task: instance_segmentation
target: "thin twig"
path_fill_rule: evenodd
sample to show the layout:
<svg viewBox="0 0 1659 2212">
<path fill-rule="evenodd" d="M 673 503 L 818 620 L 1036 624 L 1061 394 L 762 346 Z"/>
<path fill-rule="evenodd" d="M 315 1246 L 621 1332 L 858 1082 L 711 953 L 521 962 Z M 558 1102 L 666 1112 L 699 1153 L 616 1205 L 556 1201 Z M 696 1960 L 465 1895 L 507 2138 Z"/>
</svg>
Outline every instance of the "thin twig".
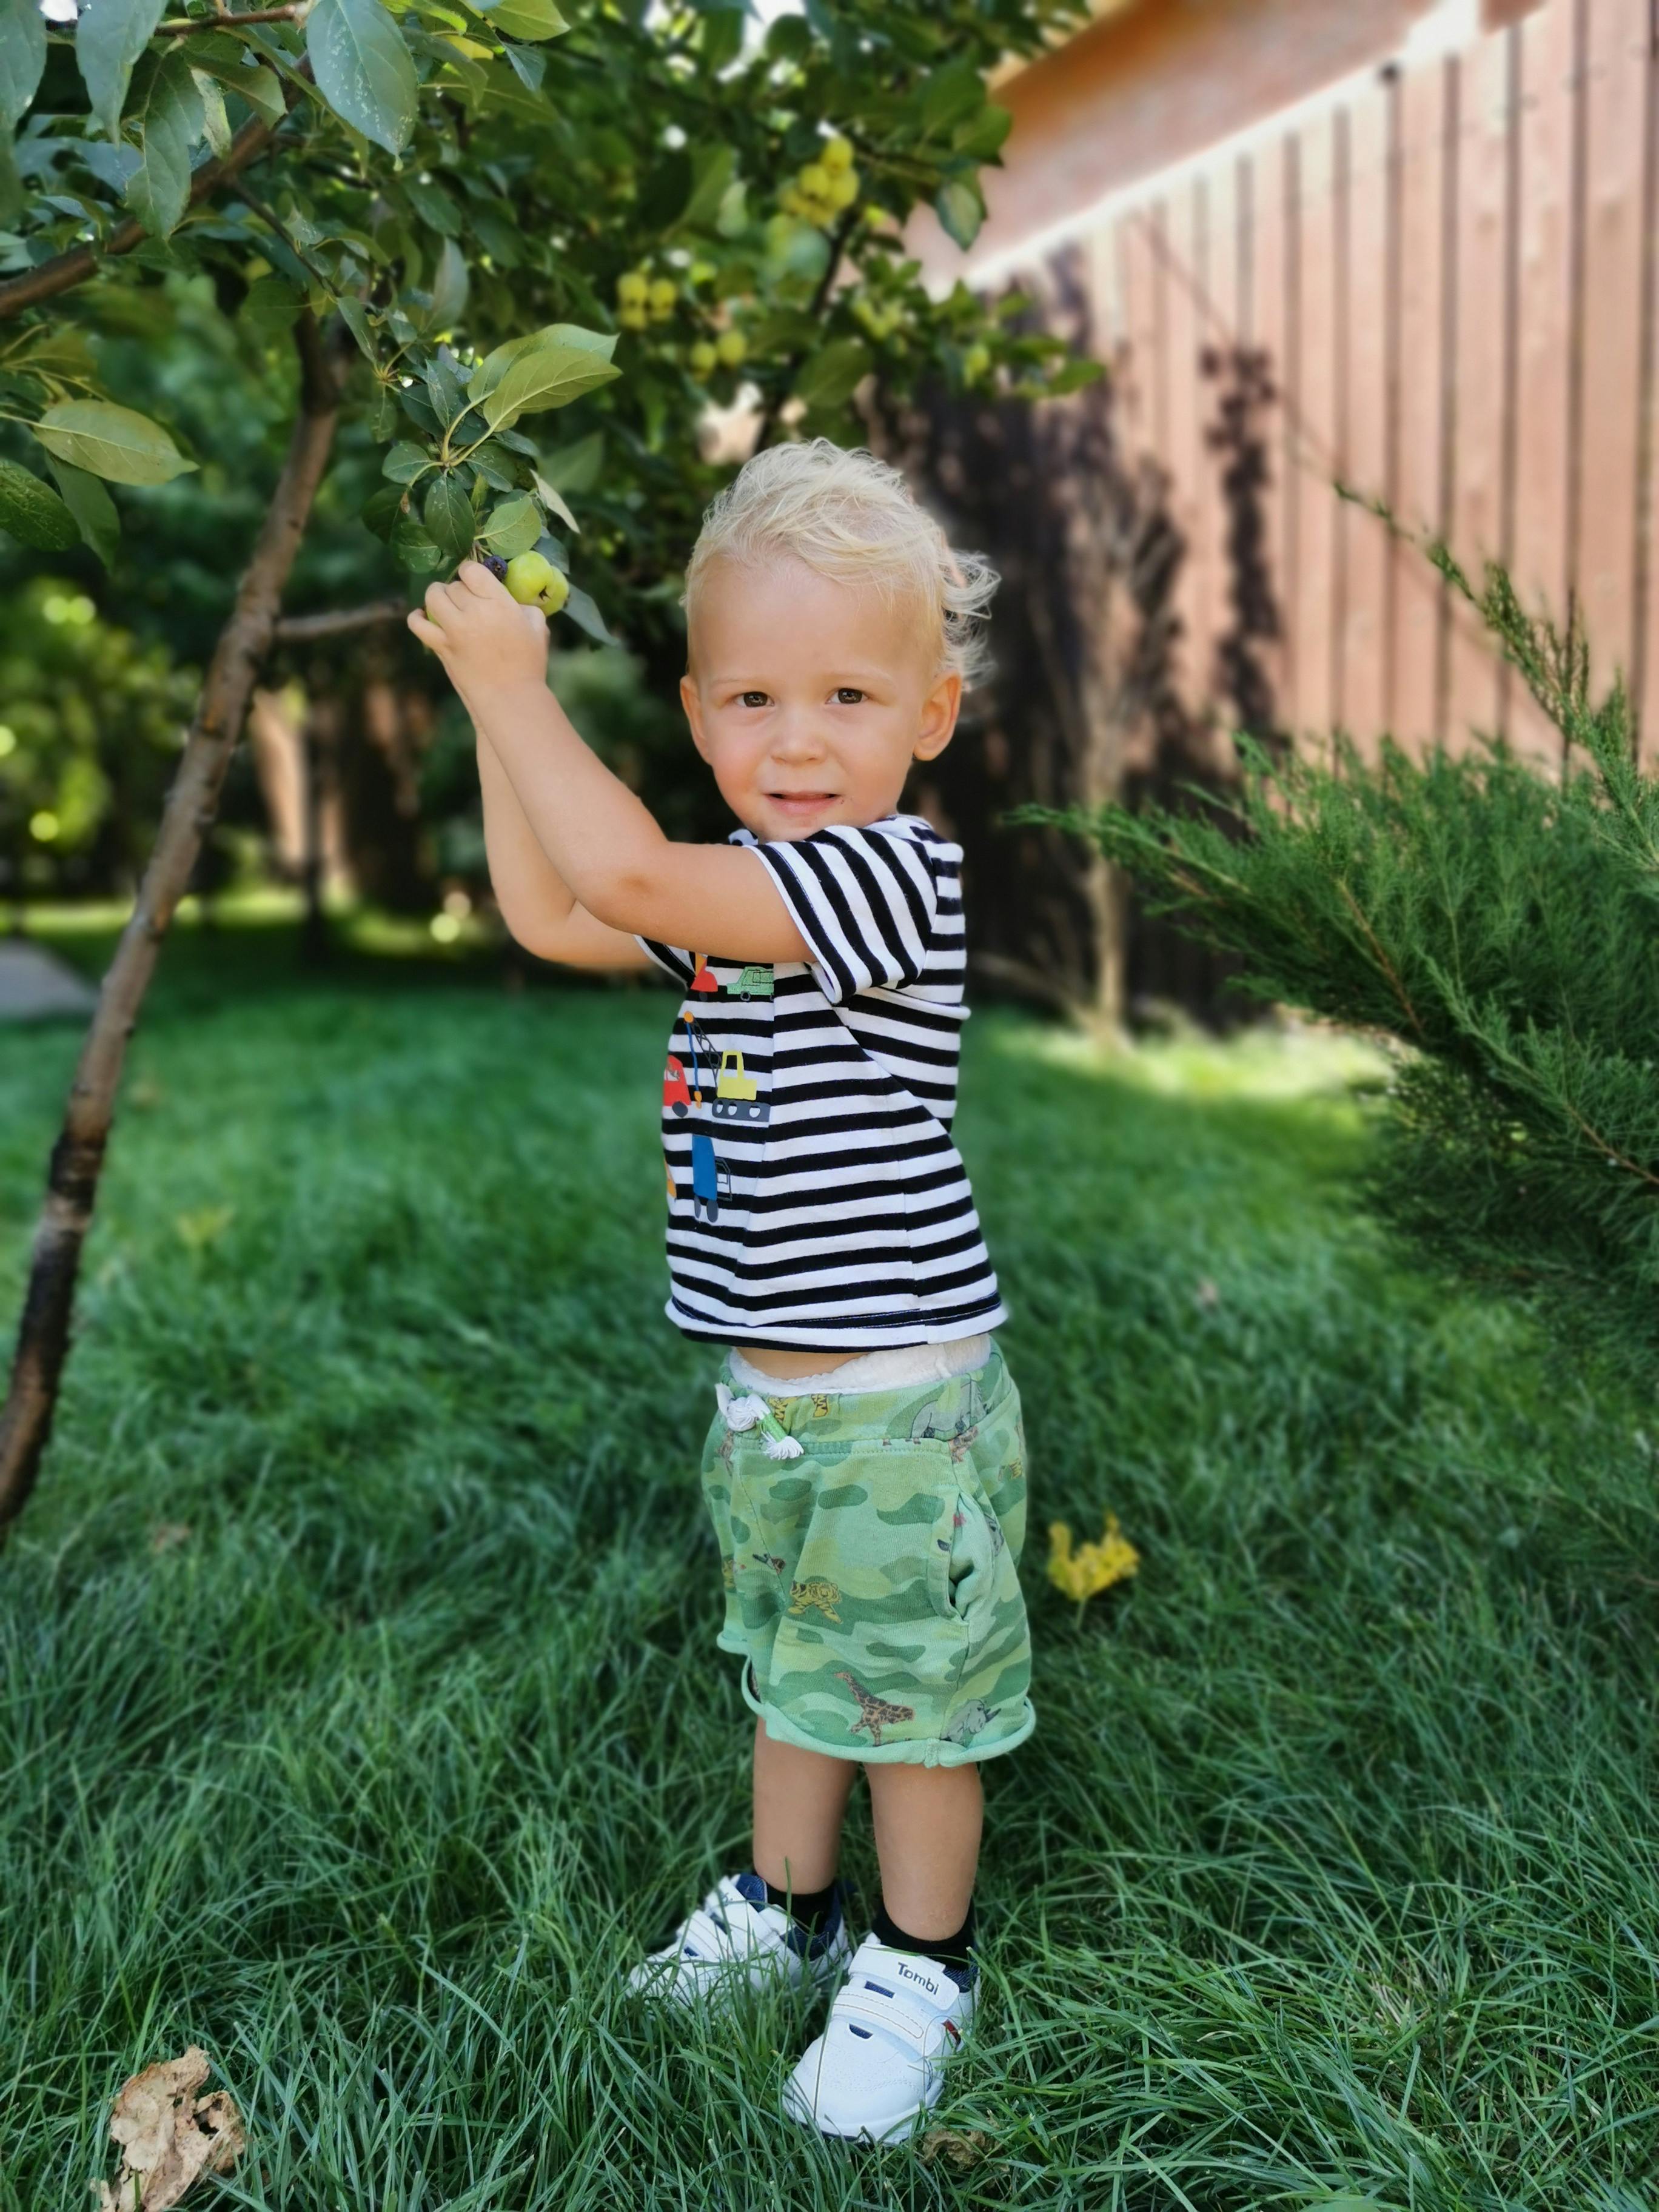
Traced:
<svg viewBox="0 0 1659 2212">
<path fill-rule="evenodd" d="M 200 31 L 265 22 L 301 21 L 308 15 L 314 0 L 289 0 L 291 3 L 245 12 L 222 10 L 213 17 L 166 19 L 156 26 L 155 35 L 184 35 Z"/>
<path fill-rule="evenodd" d="M 288 644 L 310 641 L 366 628 L 382 623 L 402 620 L 409 611 L 404 599 L 389 598 L 354 609 L 325 611 L 309 615 L 280 617 L 273 631 L 274 642 Z"/>
</svg>

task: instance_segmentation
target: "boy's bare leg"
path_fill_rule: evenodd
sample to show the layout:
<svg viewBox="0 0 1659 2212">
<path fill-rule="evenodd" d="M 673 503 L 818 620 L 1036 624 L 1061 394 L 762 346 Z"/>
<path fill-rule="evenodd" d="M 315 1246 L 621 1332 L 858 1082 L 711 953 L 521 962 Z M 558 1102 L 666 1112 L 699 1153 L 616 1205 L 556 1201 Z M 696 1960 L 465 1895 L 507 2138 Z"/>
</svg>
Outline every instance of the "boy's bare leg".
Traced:
<svg viewBox="0 0 1659 2212">
<path fill-rule="evenodd" d="M 927 1768 L 916 1765 L 871 1763 L 867 1770 L 884 1906 L 893 1923 L 919 1941 L 931 1938 L 943 1942 L 962 1929 L 972 1896 L 982 1826 L 983 1799 L 977 1765 Z"/>
<path fill-rule="evenodd" d="M 775 1889 L 805 1894 L 829 1887 L 837 1873 L 842 1823 L 858 1765 L 771 1740 L 757 1718 L 754 1747 L 754 1869 Z"/>
</svg>

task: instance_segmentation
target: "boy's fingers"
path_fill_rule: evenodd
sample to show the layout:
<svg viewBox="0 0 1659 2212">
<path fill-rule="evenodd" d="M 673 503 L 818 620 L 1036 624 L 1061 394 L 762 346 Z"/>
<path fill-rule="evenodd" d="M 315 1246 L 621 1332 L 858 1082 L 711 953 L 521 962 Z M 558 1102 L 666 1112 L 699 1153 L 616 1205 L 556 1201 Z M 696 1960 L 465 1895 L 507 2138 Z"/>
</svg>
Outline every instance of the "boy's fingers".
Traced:
<svg viewBox="0 0 1659 2212">
<path fill-rule="evenodd" d="M 473 592 L 486 596 L 505 589 L 483 563 L 472 559 L 465 559 L 459 566 L 455 580 Z"/>
<path fill-rule="evenodd" d="M 423 598 L 423 605 L 426 615 L 430 621 L 441 623 L 444 613 L 450 605 L 450 586 L 446 583 L 434 582 L 428 587 Z"/>
<path fill-rule="evenodd" d="M 447 641 L 442 630 L 418 610 L 411 610 L 406 617 L 409 629 L 422 644 L 441 653 Z"/>
</svg>

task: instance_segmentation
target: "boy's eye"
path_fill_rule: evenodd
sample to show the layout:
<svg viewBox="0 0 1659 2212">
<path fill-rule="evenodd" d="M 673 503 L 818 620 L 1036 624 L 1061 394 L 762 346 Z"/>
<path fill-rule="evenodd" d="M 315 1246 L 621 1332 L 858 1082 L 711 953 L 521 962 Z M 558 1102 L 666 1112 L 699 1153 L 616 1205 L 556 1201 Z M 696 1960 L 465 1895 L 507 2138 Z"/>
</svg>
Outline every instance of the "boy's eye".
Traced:
<svg viewBox="0 0 1659 2212">
<path fill-rule="evenodd" d="M 763 707 L 768 702 L 768 695 L 760 690 L 749 690 L 739 695 L 738 703 L 745 707 Z"/>
<path fill-rule="evenodd" d="M 851 686 L 839 686 L 835 695 L 836 702 L 848 705 L 859 703 L 867 696 L 859 688 Z"/>
</svg>

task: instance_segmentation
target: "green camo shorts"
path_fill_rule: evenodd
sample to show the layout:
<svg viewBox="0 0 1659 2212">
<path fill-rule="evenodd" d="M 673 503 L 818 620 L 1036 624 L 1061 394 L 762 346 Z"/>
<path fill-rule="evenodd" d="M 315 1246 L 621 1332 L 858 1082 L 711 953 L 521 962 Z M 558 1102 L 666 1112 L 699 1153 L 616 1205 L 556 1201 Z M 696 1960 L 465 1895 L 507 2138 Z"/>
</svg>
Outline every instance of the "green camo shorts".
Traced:
<svg viewBox="0 0 1659 2212">
<path fill-rule="evenodd" d="M 1009 1751 L 1031 1732 L 1030 1633 L 1017 1569 L 1027 1519 L 1025 1450 L 1018 1390 L 997 1347 L 975 1373 L 898 1390 L 768 1398 L 774 1442 L 785 1431 L 804 1448 L 799 1456 L 770 1457 L 759 1425 L 739 1430 L 717 1413 L 705 1448 L 702 1481 L 721 1553 L 726 1604 L 719 1646 L 746 1659 L 743 1692 L 773 1739 L 844 1759 L 951 1765 Z"/>
</svg>

